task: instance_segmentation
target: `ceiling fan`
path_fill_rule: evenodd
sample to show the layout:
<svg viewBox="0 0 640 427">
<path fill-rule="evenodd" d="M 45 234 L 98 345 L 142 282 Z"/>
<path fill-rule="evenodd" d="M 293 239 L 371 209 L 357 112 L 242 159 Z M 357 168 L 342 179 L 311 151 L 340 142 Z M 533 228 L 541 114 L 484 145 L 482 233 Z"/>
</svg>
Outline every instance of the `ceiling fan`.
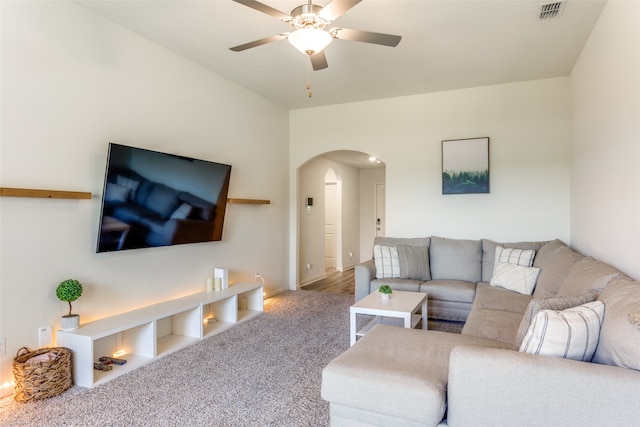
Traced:
<svg viewBox="0 0 640 427">
<path fill-rule="evenodd" d="M 334 39 L 357 41 L 393 47 L 397 46 L 402 36 L 336 27 L 326 30 L 327 26 L 361 1 L 362 0 L 333 0 L 324 7 L 313 4 L 309 0 L 307 4 L 300 5 L 292 10 L 290 15 L 255 0 L 232 0 L 236 2 L 281 20 L 294 28 L 293 32 L 274 35 L 230 48 L 230 50 L 238 52 L 280 40 L 286 39 L 301 52 L 309 55 L 314 70 L 320 70 L 328 67 L 324 49 Z"/>
</svg>

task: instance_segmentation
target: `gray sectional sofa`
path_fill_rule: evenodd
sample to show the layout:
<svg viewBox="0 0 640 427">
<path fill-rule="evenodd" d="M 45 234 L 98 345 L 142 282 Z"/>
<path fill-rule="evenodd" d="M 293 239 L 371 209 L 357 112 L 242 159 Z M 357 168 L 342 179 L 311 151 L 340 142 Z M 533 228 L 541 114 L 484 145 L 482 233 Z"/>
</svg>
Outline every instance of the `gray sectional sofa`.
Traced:
<svg viewBox="0 0 640 427">
<path fill-rule="evenodd" d="M 392 288 L 429 293 L 429 318 L 467 320 L 460 334 L 377 325 L 354 345 L 323 369 L 322 397 L 330 403 L 331 425 L 426 426 L 446 425 L 459 426 L 616 426 L 637 425 L 640 413 L 640 284 L 609 265 L 579 253 L 557 240 L 542 242 L 499 243 L 488 240 L 461 240 L 433 237 L 417 239 L 378 238 L 374 244 L 387 248 L 405 246 L 398 250 L 400 268 L 392 271 L 389 278 L 376 278 L 376 260 L 356 266 L 356 301 L 383 284 L 390 284 Z M 495 263 L 496 248 L 517 248 L 534 251 L 530 266 L 517 270 L 537 274 L 531 295 L 499 286 L 498 270 L 502 271 L 504 262 Z M 563 354 L 547 353 L 558 338 L 544 335 L 564 330 L 564 322 L 571 326 L 574 337 Z M 428 259 L 430 277 L 425 279 L 424 256 Z M 584 337 L 574 331 L 586 331 Z M 584 353 L 572 353 L 576 348 Z"/>
</svg>

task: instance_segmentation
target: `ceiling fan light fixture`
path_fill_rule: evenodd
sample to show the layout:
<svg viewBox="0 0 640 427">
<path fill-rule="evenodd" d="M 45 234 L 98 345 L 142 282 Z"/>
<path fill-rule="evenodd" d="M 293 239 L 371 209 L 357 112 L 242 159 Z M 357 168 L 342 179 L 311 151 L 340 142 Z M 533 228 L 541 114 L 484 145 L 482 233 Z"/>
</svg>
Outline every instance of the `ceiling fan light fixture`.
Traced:
<svg viewBox="0 0 640 427">
<path fill-rule="evenodd" d="M 304 28 L 302 29 L 298 29 L 289 35 L 288 38 L 289 42 L 299 51 L 308 55 L 312 55 L 321 51 L 331 43 L 333 37 L 327 32 L 317 28 Z"/>
</svg>

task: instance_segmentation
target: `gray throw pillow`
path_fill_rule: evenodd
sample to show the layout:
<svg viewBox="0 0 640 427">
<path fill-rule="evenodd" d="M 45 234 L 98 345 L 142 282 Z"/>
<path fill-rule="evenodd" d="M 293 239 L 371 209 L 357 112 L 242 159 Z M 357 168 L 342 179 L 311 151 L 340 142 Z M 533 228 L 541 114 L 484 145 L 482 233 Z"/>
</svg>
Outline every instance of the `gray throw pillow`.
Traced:
<svg viewBox="0 0 640 427">
<path fill-rule="evenodd" d="M 431 279 L 429 260 L 429 248 L 426 246 L 418 246 L 398 245 L 397 247 L 400 269 L 400 279 L 407 279 L 427 281 Z"/>
<path fill-rule="evenodd" d="M 537 313 L 543 310 L 554 310 L 559 311 L 579 306 L 594 301 L 598 298 L 599 292 L 590 290 L 575 296 L 555 297 L 536 299 L 532 299 L 529 303 L 519 327 L 514 345 L 514 350 L 519 351 L 521 345 L 533 320 Z"/>
</svg>

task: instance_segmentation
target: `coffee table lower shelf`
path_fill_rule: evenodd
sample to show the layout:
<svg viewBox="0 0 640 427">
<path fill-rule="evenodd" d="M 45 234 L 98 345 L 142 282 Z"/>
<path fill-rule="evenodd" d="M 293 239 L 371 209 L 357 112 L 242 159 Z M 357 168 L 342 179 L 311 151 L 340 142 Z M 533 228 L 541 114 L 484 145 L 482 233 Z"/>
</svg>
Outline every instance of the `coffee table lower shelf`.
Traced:
<svg viewBox="0 0 640 427">
<path fill-rule="evenodd" d="M 404 320 L 400 318 L 389 317 L 381 316 L 376 316 L 369 321 L 366 325 L 356 332 L 356 337 L 361 337 L 371 330 L 375 325 L 380 324 L 391 325 L 393 326 L 404 327 Z M 422 318 L 421 314 L 413 314 L 411 321 L 411 328 L 416 328 L 416 327 Z"/>
</svg>

